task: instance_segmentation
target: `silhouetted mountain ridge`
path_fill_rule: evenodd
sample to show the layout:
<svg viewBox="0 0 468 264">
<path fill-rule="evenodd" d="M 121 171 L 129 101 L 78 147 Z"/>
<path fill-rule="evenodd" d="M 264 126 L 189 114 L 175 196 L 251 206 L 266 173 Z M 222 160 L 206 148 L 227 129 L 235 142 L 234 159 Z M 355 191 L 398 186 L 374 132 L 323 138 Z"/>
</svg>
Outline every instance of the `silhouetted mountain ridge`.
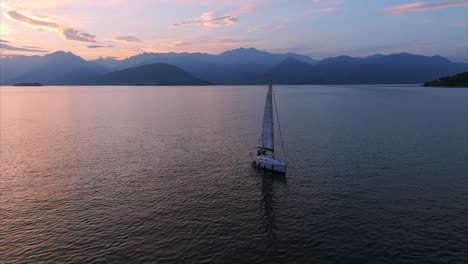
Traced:
<svg viewBox="0 0 468 264">
<path fill-rule="evenodd" d="M 426 56 L 404 53 L 384 55 L 380 54 L 358 58 L 347 56 L 332 57 L 317 61 L 303 55 L 292 53 L 276 54 L 251 48 L 239 48 L 216 55 L 204 53 L 144 53 L 121 60 L 110 58 L 100 58 L 96 60 L 87 61 L 69 52 L 60 51 L 42 56 L 14 56 L 1 58 L 0 69 L 0 84 L 10 84 L 24 82 L 38 82 L 48 85 L 59 85 L 94 84 L 103 74 L 150 64 L 161 63 L 177 67 L 199 80 L 212 83 L 225 84 L 263 84 L 271 79 L 277 83 L 288 84 L 338 84 L 419 83 L 468 70 L 468 63 L 454 63 L 447 59 L 440 56 Z M 138 80 L 127 80 L 126 83 L 137 84 Z M 167 80 L 171 83 L 177 83 L 177 79 Z M 183 77 L 184 75 L 174 74 L 173 76 Z M 145 68 L 138 69 L 145 72 Z M 151 74 L 157 74 L 154 70 Z"/>
<path fill-rule="evenodd" d="M 397 84 L 420 83 L 432 78 L 432 79 L 468 70 L 468 64 L 460 63 L 453 63 L 446 59 L 440 56 L 426 56 L 401 53 L 399 54 L 381 55 L 377 55 L 361 58 L 355 58 L 347 56 L 340 56 L 331 58 L 327 58 L 314 65 L 306 65 L 297 61 L 295 62 L 288 60 L 288 66 L 281 64 L 271 70 L 267 75 L 277 83 L 292 84 Z"/>
<path fill-rule="evenodd" d="M 468 72 L 463 72 L 456 75 L 443 77 L 437 80 L 432 81 L 424 83 L 424 86 L 429 87 L 467 87 L 468 89 Z"/>
<path fill-rule="evenodd" d="M 109 71 L 106 67 L 96 63 L 87 61 L 76 55 L 70 52 L 59 51 L 42 56 L 17 56 L 9 58 L 2 58 L 1 67 L 1 78 L 0 83 L 5 83 L 9 84 L 16 83 L 29 83 L 37 82 L 50 85 L 71 84 L 80 84 L 83 80 L 98 76 Z"/>
<path fill-rule="evenodd" d="M 175 66 L 164 63 L 154 63 L 130 68 L 122 70 L 111 72 L 90 81 L 92 84 L 101 85 L 207 85 L 211 83 L 201 80 L 195 77 L 181 69 Z"/>
</svg>

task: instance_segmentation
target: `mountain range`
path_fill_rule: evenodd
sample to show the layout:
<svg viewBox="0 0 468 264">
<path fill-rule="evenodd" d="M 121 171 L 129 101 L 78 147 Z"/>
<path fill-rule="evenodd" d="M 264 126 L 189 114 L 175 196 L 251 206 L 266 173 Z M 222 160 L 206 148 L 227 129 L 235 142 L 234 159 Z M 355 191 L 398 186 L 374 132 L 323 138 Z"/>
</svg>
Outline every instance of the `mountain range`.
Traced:
<svg viewBox="0 0 468 264">
<path fill-rule="evenodd" d="M 0 84 L 7 85 L 17 83 L 39 82 L 48 85 L 190 85 L 221 84 L 264 84 L 270 80 L 279 84 L 387 84 L 420 83 L 468 70 L 468 63 L 456 63 L 439 56 L 426 56 L 403 53 L 386 55 L 379 54 L 360 58 L 345 56 L 332 57 L 318 61 L 307 56 L 293 53 L 279 54 L 271 53 L 251 48 L 240 48 L 215 55 L 204 53 L 144 53 L 122 60 L 107 58 L 100 58 L 96 60 L 85 60 L 73 53 L 60 51 L 42 56 L 10 56 L 0 58 Z"/>
<path fill-rule="evenodd" d="M 464 72 L 458 74 L 454 76 L 449 76 L 443 77 L 439 79 L 424 83 L 424 86 L 429 87 L 468 87 L 468 72 Z"/>
<path fill-rule="evenodd" d="M 90 84 L 99 85 L 209 85 L 210 83 L 199 79 L 179 68 L 175 66 L 164 63 L 154 63 L 152 64 L 146 64 L 141 66 L 137 66 L 121 70 L 111 72 L 90 80 Z"/>
</svg>

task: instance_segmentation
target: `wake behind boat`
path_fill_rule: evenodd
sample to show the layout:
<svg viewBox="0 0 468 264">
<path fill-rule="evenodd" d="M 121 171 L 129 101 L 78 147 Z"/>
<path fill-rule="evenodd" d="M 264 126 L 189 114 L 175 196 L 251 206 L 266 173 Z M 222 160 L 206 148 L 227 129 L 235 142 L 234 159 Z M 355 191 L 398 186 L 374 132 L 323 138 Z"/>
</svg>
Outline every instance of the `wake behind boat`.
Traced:
<svg viewBox="0 0 468 264">
<path fill-rule="evenodd" d="M 274 135 L 273 108 L 273 95 L 272 84 L 270 83 L 268 90 L 266 102 L 264 111 L 262 133 L 262 146 L 256 147 L 252 150 L 250 154 L 256 166 L 264 169 L 282 173 L 286 173 L 287 165 L 285 161 L 275 158 Z"/>
</svg>

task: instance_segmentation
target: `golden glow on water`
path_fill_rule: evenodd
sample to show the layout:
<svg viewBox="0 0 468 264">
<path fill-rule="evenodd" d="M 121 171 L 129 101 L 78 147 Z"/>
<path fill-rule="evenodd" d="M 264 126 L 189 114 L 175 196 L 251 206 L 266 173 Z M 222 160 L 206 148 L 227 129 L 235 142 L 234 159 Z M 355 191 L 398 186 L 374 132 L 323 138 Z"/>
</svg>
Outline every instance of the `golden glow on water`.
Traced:
<svg viewBox="0 0 468 264">
<path fill-rule="evenodd" d="M 208 86 L 201 87 L 0 87 L 0 255 L 7 263 L 128 262 L 150 263 L 211 262 L 267 263 L 282 262 L 310 263 L 319 262 L 371 262 L 376 259 L 386 262 L 424 263 L 429 259 L 442 263 L 468 262 L 461 253 L 468 242 L 463 230 L 467 230 L 468 184 L 466 161 L 468 155 L 466 117 L 466 91 L 458 89 L 424 89 L 420 87 L 354 86 L 279 86 L 275 89 L 285 144 L 288 151 L 288 173 L 284 179 L 252 168 L 248 152 L 259 140 L 266 86 Z"/>
</svg>

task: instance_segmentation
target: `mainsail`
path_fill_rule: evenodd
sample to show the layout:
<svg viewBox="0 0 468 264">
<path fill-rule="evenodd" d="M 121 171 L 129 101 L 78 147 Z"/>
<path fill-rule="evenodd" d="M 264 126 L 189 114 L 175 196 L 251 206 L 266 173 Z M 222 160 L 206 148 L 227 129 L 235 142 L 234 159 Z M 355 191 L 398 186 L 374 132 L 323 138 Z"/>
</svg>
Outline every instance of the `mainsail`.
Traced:
<svg viewBox="0 0 468 264">
<path fill-rule="evenodd" d="M 264 112 L 263 120 L 262 141 L 263 148 L 269 150 L 273 151 L 274 149 L 273 124 L 273 115 L 272 94 L 272 84 L 270 83 L 267 96 Z"/>
</svg>

